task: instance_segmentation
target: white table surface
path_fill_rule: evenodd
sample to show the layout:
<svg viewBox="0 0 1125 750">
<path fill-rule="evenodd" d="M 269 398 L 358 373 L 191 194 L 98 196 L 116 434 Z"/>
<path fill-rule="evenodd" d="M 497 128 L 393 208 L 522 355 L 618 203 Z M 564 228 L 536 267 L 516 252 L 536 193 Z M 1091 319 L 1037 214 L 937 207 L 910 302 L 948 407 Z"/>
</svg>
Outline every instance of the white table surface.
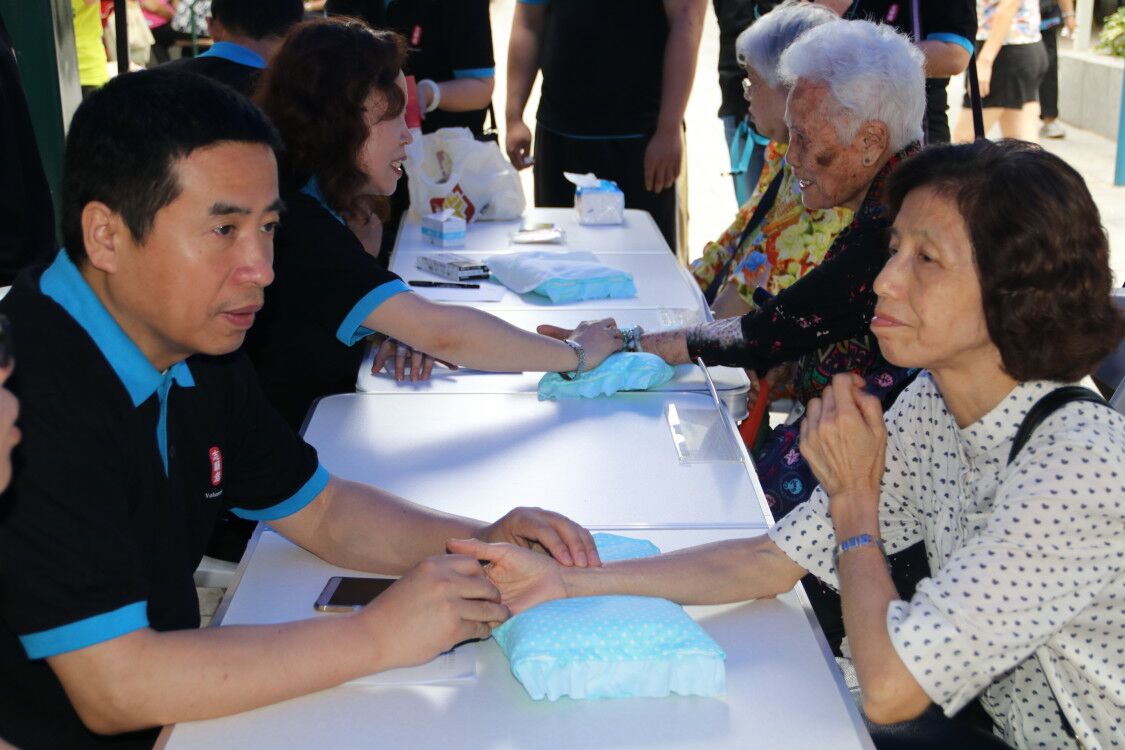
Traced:
<svg viewBox="0 0 1125 750">
<path fill-rule="evenodd" d="M 343 394 L 320 399 L 305 430 L 305 439 L 318 449 L 321 462 L 334 475 L 378 486 L 412 501 L 444 511 L 492 521 L 515 506 L 532 505 L 558 511 L 587 526 L 687 527 L 766 526 L 767 512 L 758 480 L 743 446 L 707 394 L 652 392 L 619 394 L 611 398 L 539 402 L 534 394 Z M 730 461 L 681 462 L 666 413 L 669 404 L 675 407 L 680 420 L 702 425 L 691 445 L 725 450 Z"/>
<path fill-rule="evenodd" d="M 444 394 L 469 393 L 537 393 L 538 384 L 544 374 L 540 372 L 519 372 L 497 373 L 463 369 L 452 370 L 435 363 L 430 380 L 412 382 L 408 380 L 397 382 L 383 369 L 377 375 L 371 372 L 376 349 L 370 346 L 357 374 L 356 392 L 378 394 L 425 393 Z M 734 419 L 739 420 L 746 418 L 749 390 L 749 381 L 743 369 L 723 367 L 710 367 L 708 371 L 718 394 Z M 697 365 L 684 364 L 675 367 L 672 379 L 661 385 L 651 388 L 648 392 L 683 392 L 710 393 L 706 377 Z"/>
<path fill-rule="evenodd" d="M 573 245 L 567 248 L 529 248 L 537 250 L 586 250 L 594 253 L 600 263 L 632 275 L 637 292 L 633 297 L 608 299 L 604 298 L 553 304 L 547 297 L 533 293 L 518 294 L 506 288 L 500 301 L 464 301 L 463 304 L 489 311 L 500 309 L 543 309 L 562 308 L 600 310 L 608 308 L 619 310 L 672 308 L 703 311 L 706 306 L 702 291 L 686 270 L 671 253 L 651 254 L 630 254 Z M 405 280 L 446 281 L 441 277 L 417 268 L 416 260 L 420 253 L 395 251 L 389 264 L 390 270 Z M 428 298 L 443 301 L 461 301 L 459 297 L 451 297 L 449 290 L 415 287 L 414 291 Z M 449 250 L 482 261 L 492 253 Z"/>
<path fill-rule="evenodd" d="M 733 605 L 685 608 L 726 652 L 727 693 L 719 698 L 680 697 L 577 701 L 532 701 L 510 672 L 506 659 L 492 640 L 461 646 L 476 654 L 476 680 L 445 685 L 344 686 L 226 718 L 180 724 L 166 729 L 157 745 L 173 750 L 204 748 L 468 748 L 483 750 L 711 750 L 848 748 L 873 748 L 799 589 L 773 599 Z M 342 572 L 291 544 L 269 544 L 270 554 L 257 555 L 257 535 L 215 620 L 227 624 L 266 623 L 317 616 L 311 604 L 329 576 Z M 649 538 L 665 551 L 755 533 L 761 530 L 676 530 L 625 532 Z"/>
<path fill-rule="evenodd" d="M 599 248 L 622 254 L 672 254 L 649 212 L 626 208 L 624 224 L 618 225 L 580 225 L 573 208 L 539 208 L 529 207 L 521 219 L 510 221 L 479 221 L 468 225 L 465 246 L 458 248 L 437 248 L 422 237 L 420 220 L 408 212 L 401 222 L 395 248 L 396 252 L 426 252 L 439 251 L 480 253 L 486 255 L 532 249 L 566 248 L 571 249 L 590 249 Z M 525 222 L 553 223 L 566 232 L 566 244 L 511 244 L 510 237 Z"/>
</svg>

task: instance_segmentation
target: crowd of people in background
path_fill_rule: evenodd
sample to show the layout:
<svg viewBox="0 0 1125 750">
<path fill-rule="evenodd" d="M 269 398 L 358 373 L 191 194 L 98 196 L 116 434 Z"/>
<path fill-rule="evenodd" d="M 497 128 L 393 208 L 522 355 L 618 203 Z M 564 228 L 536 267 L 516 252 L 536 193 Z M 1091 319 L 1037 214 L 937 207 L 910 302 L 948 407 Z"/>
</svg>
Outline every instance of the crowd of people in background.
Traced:
<svg viewBox="0 0 1125 750">
<path fill-rule="evenodd" d="M 1108 240 L 1085 182 L 1073 169 L 1032 142 L 1066 135 L 1057 121 L 1057 32 L 1074 29 L 1072 0 L 713 1 L 721 30 L 720 109 L 740 211 L 690 268 L 715 320 L 669 331 L 621 331 L 612 319 L 526 332 L 477 309 L 428 302 L 385 267 L 408 196 L 403 161 L 415 136 L 406 120 L 413 90 L 424 133 L 456 126 L 498 143 L 516 169 L 533 168 L 536 206 L 570 206 L 574 188 L 561 173 L 593 171 L 620 184 L 629 207 L 647 210 L 674 251 L 685 128 L 706 0 L 601 3 L 519 0 L 511 29 L 501 124 L 492 102 L 496 74 L 488 0 L 141 0 L 127 3 L 151 69 L 110 77 L 103 24 L 114 3 L 71 0 L 83 103 L 68 126 L 58 244 L 37 151 L 14 163 L 27 190 L 1 196 L 4 281 L 15 284 L 0 308 L 0 737 L 21 747 L 151 747 L 158 726 L 248 710 L 432 657 L 546 599 L 625 592 L 705 605 L 781 594 L 801 580 L 879 747 L 1113 748 L 1125 739 L 1125 474 L 1125 417 L 1073 387 L 1123 340 L 1125 319 L 1113 305 Z M 765 535 L 603 566 L 588 530 L 549 510 L 519 507 L 493 523 L 444 514 L 329 474 L 297 431 L 318 397 L 352 390 L 365 345 L 375 335 L 385 357 L 425 378 L 434 358 L 482 370 L 584 373 L 621 349 L 747 369 L 754 399 L 791 398 L 794 418 L 747 440 L 775 523 Z M 204 553 L 237 560 L 258 521 L 331 563 L 402 578 L 355 616 L 274 627 L 201 629 L 192 575 Z M 950 133 L 946 87 L 973 64 L 981 88 Z M 5 84 L 7 123 L 29 137 L 25 100 Z M 975 139 L 970 115 L 976 105 L 1004 140 Z M 533 128 L 524 112 L 537 76 L 543 89 Z M 0 52 L 4 82 L 18 78 L 10 56 Z"/>
</svg>

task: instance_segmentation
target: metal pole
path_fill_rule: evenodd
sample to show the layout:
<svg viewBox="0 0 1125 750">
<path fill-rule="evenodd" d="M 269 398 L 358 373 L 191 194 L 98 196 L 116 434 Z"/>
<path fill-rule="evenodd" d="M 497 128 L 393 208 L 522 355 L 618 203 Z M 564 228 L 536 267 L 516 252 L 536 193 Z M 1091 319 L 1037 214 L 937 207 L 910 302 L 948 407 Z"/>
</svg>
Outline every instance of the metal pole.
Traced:
<svg viewBox="0 0 1125 750">
<path fill-rule="evenodd" d="M 1093 19 L 1095 0 L 1076 0 L 1075 10 L 1076 14 L 1076 28 L 1072 46 L 1072 50 L 1076 52 L 1087 52 L 1090 48 L 1093 25 Z"/>
<path fill-rule="evenodd" d="M 116 50 L 118 69 L 118 74 L 128 73 L 130 63 L 129 50 L 126 0 L 114 0 L 114 7 L 116 42 Z"/>
<path fill-rule="evenodd" d="M 1122 84 L 1122 91 L 1118 126 L 1116 152 L 1116 164 L 1114 184 L 1118 186 L 1125 186 L 1125 71 L 1123 71 Z"/>
</svg>

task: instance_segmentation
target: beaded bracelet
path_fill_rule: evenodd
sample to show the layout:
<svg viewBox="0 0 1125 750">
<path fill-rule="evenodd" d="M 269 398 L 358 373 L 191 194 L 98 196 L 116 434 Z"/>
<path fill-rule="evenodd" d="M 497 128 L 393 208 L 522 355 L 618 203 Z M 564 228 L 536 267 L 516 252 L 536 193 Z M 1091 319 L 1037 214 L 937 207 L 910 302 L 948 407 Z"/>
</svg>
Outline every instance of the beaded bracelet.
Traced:
<svg viewBox="0 0 1125 750">
<path fill-rule="evenodd" d="M 623 339 L 622 351 L 631 352 L 637 352 L 641 351 L 640 346 L 640 340 L 644 330 L 638 325 L 628 328 L 620 329 Z"/>
</svg>

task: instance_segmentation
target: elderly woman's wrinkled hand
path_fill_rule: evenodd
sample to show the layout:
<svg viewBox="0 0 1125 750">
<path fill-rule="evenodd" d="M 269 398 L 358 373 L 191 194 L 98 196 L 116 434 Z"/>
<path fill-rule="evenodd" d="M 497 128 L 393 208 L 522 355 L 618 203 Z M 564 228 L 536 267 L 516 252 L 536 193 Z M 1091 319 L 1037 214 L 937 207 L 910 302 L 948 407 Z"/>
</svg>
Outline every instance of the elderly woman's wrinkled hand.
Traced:
<svg viewBox="0 0 1125 750">
<path fill-rule="evenodd" d="M 492 583 L 499 589 L 502 603 L 515 615 L 543 602 L 567 597 L 562 566 L 551 558 L 511 544 L 490 544 L 475 539 L 447 541 L 447 549 L 450 553 L 471 556 L 485 564 L 484 572 Z"/>
<path fill-rule="evenodd" d="M 880 399 L 863 392 L 864 379 L 852 373 L 835 374 L 831 385 L 824 390 L 821 398 L 810 401 L 801 428 L 801 452 L 830 498 L 860 496 L 877 500 L 885 461 L 886 433 Z"/>
<path fill-rule="evenodd" d="M 561 340 L 570 339 L 581 345 L 584 349 L 588 368 L 592 369 L 601 363 L 609 355 L 622 350 L 623 338 L 614 319 L 609 318 L 595 321 L 582 321 L 574 330 L 546 324 L 538 326 L 537 330 L 539 334 Z"/>
</svg>

